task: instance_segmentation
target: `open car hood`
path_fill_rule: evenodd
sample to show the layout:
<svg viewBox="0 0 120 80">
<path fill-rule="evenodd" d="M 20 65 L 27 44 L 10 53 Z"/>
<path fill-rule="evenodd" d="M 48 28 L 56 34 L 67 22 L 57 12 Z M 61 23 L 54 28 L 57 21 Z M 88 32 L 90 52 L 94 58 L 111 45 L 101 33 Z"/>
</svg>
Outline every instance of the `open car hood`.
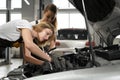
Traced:
<svg viewBox="0 0 120 80">
<path fill-rule="evenodd" d="M 120 34 L 120 7 L 119 9 L 120 5 L 120 1 L 118 0 L 84 0 L 85 7 L 87 15 L 88 23 L 89 21 L 95 31 L 102 40 L 103 38 L 104 43 L 109 46 L 113 44 L 113 41 L 116 36 Z M 74 7 L 75 5 L 76 9 L 78 9 L 83 15 L 84 17 L 84 13 L 82 5 L 82 0 L 69 0 L 69 3 L 70 1 L 73 5 Z"/>
</svg>

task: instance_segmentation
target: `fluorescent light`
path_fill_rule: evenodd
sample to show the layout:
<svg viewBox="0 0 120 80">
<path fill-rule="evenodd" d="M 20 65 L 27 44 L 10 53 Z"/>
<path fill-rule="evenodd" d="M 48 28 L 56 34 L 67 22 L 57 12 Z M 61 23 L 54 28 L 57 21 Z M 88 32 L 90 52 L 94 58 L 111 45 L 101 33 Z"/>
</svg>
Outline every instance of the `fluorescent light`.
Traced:
<svg viewBox="0 0 120 80">
<path fill-rule="evenodd" d="M 29 5 L 31 4 L 27 1 L 29 0 L 24 0 L 27 5 Z"/>
</svg>

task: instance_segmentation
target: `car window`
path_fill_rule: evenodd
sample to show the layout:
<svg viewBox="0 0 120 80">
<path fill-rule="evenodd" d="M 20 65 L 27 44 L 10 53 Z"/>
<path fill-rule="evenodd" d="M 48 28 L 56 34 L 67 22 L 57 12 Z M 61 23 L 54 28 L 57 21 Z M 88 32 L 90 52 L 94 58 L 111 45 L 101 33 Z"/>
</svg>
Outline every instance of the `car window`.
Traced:
<svg viewBox="0 0 120 80">
<path fill-rule="evenodd" d="M 58 32 L 57 39 L 62 40 L 87 40 L 87 36 L 88 34 L 86 29 L 76 29 L 72 28 L 68 28 L 66 29 L 62 29 L 58 30 Z"/>
</svg>

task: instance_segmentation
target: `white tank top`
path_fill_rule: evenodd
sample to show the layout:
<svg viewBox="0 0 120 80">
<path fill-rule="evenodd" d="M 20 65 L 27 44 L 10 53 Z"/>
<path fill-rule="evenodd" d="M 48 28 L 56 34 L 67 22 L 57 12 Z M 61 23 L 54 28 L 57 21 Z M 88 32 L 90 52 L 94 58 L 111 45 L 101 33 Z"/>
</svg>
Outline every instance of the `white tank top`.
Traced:
<svg viewBox="0 0 120 80">
<path fill-rule="evenodd" d="M 0 38 L 5 39 L 11 41 L 15 41 L 19 39 L 21 35 L 19 34 L 21 34 L 19 28 L 27 28 L 32 29 L 32 25 L 30 24 L 31 23 L 26 20 L 14 20 L 12 21 L 11 21 L 5 24 L 1 25 L 0 26 Z"/>
<path fill-rule="evenodd" d="M 36 21 L 29 22 L 33 25 L 37 24 L 36 23 Z M 39 24 L 40 22 L 40 20 L 36 20 L 38 21 Z"/>
</svg>

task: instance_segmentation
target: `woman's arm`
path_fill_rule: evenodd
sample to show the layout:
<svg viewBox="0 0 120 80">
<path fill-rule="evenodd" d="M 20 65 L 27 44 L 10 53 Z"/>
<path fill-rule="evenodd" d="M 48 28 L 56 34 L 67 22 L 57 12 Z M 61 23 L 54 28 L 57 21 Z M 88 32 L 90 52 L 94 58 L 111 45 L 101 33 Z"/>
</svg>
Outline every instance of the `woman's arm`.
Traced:
<svg viewBox="0 0 120 80">
<path fill-rule="evenodd" d="M 50 49 L 52 49 L 56 47 L 56 41 L 54 40 L 53 39 L 50 43 Z"/>
<path fill-rule="evenodd" d="M 28 51 L 33 53 L 33 54 L 46 60 L 47 61 L 51 62 L 51 60 L 50 56 L 42 51 L 33 41 L 32 34 L 30 30 L 26 28 L 22 29 L 21 28 L 22 36 L 24 43 L 25 47 L 24 45 L 25 49 L 25 50 L 29 50 L 25 52 L 25 54 L 29 54 L 30 56 L 30 53 L 27 53 Z M 28 57 L 29 57 L 29 56 L 28 55 Z"/>
<path fill-rule="evenodd" d="M 24 59 L 27 63 L 28 62 L 38 65 L 41 65 L 45 62 L 43 61 L 38 59 L 32 56 L 31 57 L 31 52 L 26 48 L 24 48 Z"/>
<path fill-rule="evenodd" d="M 51 41 L 50 40 L 50 45 L 49 50 L 50 50 L 56 47 L 56 35 L 54 33 L 54 35 Z"/>
</svg>

